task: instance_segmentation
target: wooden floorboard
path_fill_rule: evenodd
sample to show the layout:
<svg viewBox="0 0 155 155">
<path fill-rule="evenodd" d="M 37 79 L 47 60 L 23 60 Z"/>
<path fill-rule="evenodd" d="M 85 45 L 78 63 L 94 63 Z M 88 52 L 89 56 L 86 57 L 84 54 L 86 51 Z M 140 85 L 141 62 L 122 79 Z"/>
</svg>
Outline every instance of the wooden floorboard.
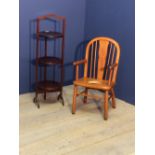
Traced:
<svg viewBox="0 0 155 155">
<path fill-rule="evenodd" d="M 104 121 L 103 118 L 102 101 L 88 100 L 88 104 L 83 104 L 81 96 L 77 98 L 77 110 L 75 115 L 71 115 L 72 94 L 73 88 L 72 86 L 64 87 L 64 92 L 65 106 L 61 106 L 63 105 L 55 100 L 57 93 L 48 94 L 48 98 L 46 102 L 42 100 L 42 95 L 40 95 L 40 109 L 38 109 L 33 102 L 34 93 L 30 93 L 22 95 L 20 95 L 20 155 L 57 155 L 66 154 L 95 155 L 129 155 L 134 154 L 134 129 L 135 131 L 134 122 L 134 106 L 127 103 L 121 100 L 116 100 L 117 105 L 117 109 L 112 109 L 110 105 L 109 110 L 109 117 L 108 121 Z M 100 92 L 98 92 L 99 95 L 104 95 Z M 94 94 L 94 91 L 90 92 Z"/>
</svg>

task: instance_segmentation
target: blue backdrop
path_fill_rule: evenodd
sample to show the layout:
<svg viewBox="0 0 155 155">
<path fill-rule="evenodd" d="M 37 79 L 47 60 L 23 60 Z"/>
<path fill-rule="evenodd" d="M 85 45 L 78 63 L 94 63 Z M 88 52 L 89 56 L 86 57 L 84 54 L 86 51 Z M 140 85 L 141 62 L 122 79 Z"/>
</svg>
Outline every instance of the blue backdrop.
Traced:
<svg viewBox="0 0 155 155">
<path fill-rule="evenodd" d="M 19 63 L 20 64 L 19 68 L 20 74 L 19 72 L 20 79 L 19 83 L 20 87 L 19 90 L 21 94 L 26 92 L 33 91 L 33 87 L 35 80 L 34 72 L 35 70 L 34 65 L 32 60 L 35 58 L 35 39 L 32 37 L 35 32 L 35 26 L 34 22 L 37 16 L 43 15 L 49 13 L 54 13 L 65 16 L 67 20 L 67 25 L 65 43 L 65 85 L 72 84 L 74 77 L 74 73 L 72 64 L 73 60 L 78 59 L 83 56 L 84 51 L 84 47 L 87 41 L 92 38 L 98 36 L 106 36 L 111 37 L 115 39 L 120 43 L 121 49 L 121 56 L 118 76 L 116 88 L 116 94 L 118 98 L 123 99 L 131 103 L 135 103 L 135 48 L 134 15 L 134 0 L 125 0 L 127 1 L 119 0 L 115 1 L 111 0 L 65 0 L 66 1 L 58 0 L 44 0 L 30 1 L 20 0 L 20 11 L 19 9 L 20 19 L 19 23 L 20 37 L 19 35 L 20 40 L 19 44 L 20 44 L 19 50 L 20 54 Z"/>
<path fill-rule="evenodd" d="M 76 48 L 79 43 L 83 41 L 84 37 L 84 33 L 85 11 L 85 0 L 64 0 L 66 1 L 58 0 L 49 0 L 51 1 L 45 0 L 44 1 L 40 0 L 35 1 L 29 0 L 20 0 L 20 8 L 19 12 L 20 16 L 19 26 L 20 30 L 20 37 L 19 35 L 20 40 L 19 45 L 20 43 L 20 49 L 19 47 L 20 55 L 19 64 L 20 64 L 19 68 L 20 74 L 20 84 L 20 93 L 24 93 L 26 92 L 33 91 L 33 88 L 35 80 L 34 72 L 35 70 L 34 65 L 32 60 L 35 58 L 35 39 L 33 39 L 33 34 L 36 32 L 35 29 L 36 28 L 34 22 L 37 16 L 44 15 L 50 13 L 54 13 L 56 14 L 65 16 L 67 20 L 67 25 L 65 43 L 65 84 L 71 83 L 73 80 L 73 69 L 72 62 L 74 59 Z"/>
<path fill-rule="evenodd" d="M 111 37 L 117 40 L 119 43 L 121 47 L 121 54 L 117 81 L 116 90 L 116 95 L 117 97 L 134 104 L 135 102 L 135 5 L 134 0 L 116 0 L 118 1 L 110 0 L 87 0 L 86 16 L 85 29 L 85 39 L 89 39 L 98 36 L 106 36 Z"/>
</svg>

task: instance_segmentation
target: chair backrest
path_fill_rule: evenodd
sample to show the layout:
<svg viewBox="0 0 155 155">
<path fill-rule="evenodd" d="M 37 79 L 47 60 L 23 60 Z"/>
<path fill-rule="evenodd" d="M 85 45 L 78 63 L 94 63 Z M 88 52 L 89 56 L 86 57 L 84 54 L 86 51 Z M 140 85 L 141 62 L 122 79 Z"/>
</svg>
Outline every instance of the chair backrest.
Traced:
<svg viewBox="0 0 155 155">
<path fill-rule="evenodd" d="M 120 48 L 118 43 L 114 40 L 110 38 L 106 37 L 98 37 L 93 39 L 87 44 L 85 58 L 87 61 L 84 68 L 84 77 L 94 78 L 98 80 L 108 80 L 111 82 L 115 83 L 117 74 L 118 66 L 120 55 Z M 109 66 L 115 65 L 113 64 L 117 64 L 113 71 L 109 69 Z"/>
</svg>

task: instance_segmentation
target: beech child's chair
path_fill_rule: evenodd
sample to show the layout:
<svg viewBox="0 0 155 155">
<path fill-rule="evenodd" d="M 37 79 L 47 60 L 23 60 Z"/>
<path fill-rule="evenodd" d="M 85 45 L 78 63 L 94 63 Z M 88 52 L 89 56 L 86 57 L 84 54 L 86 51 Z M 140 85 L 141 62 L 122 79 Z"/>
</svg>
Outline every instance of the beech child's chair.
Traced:
<svg viewBox="0 0 155 155">
<path fill-rule="evenodd" d="M 104 102 L 103 106 L 104 110 L 104 119 L 107 120 L 108 118 L 108 102 L 111 98 L 112 100 L 112 107 L 116 109 L 115 97 L 114 86 L 115 86 L 117 74 L 120 55 L 120 48 L 118 43 L 114 40 L 110 38 L 106 37 L 98 37 L 93 39 L 88 43 L 86 48 L 85 59 L 83 60 L 78 61 L 74 62 L 75 68 L 76 66 L 76 79 L 74 82 L 73 102 L 72 105 L 72 113 L 75 114 L 76 108 L 76 97 L 80 95 L 84 95 L 84 103 L 88 102 L 87 101 L 87 97 L 99 98 L 99 96 L 93 95 L 88 94 L 88 89 L 92 89 L 104 91 L 105 92 L 104 97 Z M 84 76 L 81 78 L 79 78 L 79 66 L 80 64 L 84 64 Z M 79 93 L 77 89 L 79 85 L 85 88 L 84 91 L 80 92 Z M 101 95 L 100 98 L 102 98 Z"/>
</svg>

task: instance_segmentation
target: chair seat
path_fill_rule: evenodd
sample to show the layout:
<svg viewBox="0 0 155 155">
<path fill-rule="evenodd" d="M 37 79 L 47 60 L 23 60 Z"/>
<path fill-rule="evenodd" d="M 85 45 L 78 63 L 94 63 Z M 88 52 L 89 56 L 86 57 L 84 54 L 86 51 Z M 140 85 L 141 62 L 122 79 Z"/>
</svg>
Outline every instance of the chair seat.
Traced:
<svg viewBox="0 0 155 155">
<path fill-rule="evenodd" d="M 74 85 L 77 85 L 93 89 L 110 90 L 113 86 L 115 84 L 108 85 L 108 80 L 100 80 L 100 81 L 96 79 L 92 78 L 81 78 L 79 79 L 74 81 Z"/>
</svg>

